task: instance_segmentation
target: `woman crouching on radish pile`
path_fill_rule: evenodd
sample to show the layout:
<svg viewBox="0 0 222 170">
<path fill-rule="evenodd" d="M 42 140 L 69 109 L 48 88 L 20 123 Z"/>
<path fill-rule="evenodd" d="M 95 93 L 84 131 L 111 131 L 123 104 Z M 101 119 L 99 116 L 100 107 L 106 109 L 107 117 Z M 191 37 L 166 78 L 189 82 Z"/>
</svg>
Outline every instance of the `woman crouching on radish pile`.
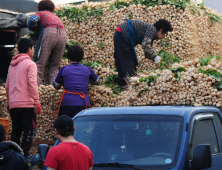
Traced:
<svg viewBox="0 0 222 170">
<path fill-rule="evenodd" d="M 159 40 L 165 37 L 169 30 L 171 32 L 173 29 L 171 25 L 168 21 L 164 19 L 161 19 L 158 21 L 153 25 L 137 20 L 127 20 L 127 22 L 120 24 L 116 30 L 115 34 L 114 35 L 114 42 L 115 52 L 114 50 L 115 65 L 117 69 L 118 73 L 118 83 L 123 87 L 127 84 L 125 80 L 127 76 L 133 77 L 136 73 L 136 67 L 138 64 L 137 56 L 136 55 L 135 49 L 134 47 L 139 44 L 141 44 L 143 49 L 145 53 L 145 57 L 151 60 L 155 61 L 155 63 L 159 63 L 161 62 L 161 58 L 157 55 L 152 47 L 153 41 L 155 40 Z"/>
<path fill-rule="evenodd" d="M 89 83 L 96 85 L 100 83 L 100 79 L 99 78 L 90 67 L 82 65 L 81 60 L 83 59 L 84 53 L 83 49 L 78 45 L 75 45 L 68 48 L 67 56 L 70 60 L 70 65 L 62 67 L 59 72 L 53 84 L 54 88 L 59 89 L 61 88 L 61 85 L 63 85 L 63 93 L 59 107 L 58 112 L 58 116 L 65 115 L 66 115 L 72 118 L 73 117 L 79 112 L 85 109 L 90 106 L 89 100 L 90 102 L 90 100 L 88 92 L 88 87 Z"/>
<path fill-rule="evenodd" d="M 55 15 L 53 13 L 55 7 L 54 3 L 50 0 L 43 0 L 39 2 L 38 7 L 38 12 L 29 19 L 28 26 L 29 30 L 41 29 L 40 30 L 39 37 L 37 43 L 35 52 L 34 56 L 34 60 L 36 63 L 38 71 L 38 86 L 42 82 L 43 74 L 45 67 L 48 62 L 49 84 L 52 84 L 59 70 L 59 67 L 65 50 L 67 38 L 65 30 L 62 21 Z"/>
</svg>

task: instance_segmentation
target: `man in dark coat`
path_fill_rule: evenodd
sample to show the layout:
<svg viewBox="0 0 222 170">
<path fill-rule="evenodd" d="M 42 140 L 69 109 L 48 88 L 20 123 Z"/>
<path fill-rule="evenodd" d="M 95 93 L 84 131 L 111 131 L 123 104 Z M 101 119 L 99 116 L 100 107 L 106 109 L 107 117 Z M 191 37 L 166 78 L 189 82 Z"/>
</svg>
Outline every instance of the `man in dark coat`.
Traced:
<svg viewBox="0 0 222 170">
<path fill-rule="evenodd" d="M 152 47 L 154 39 L 155 40 L 159 40 L 165 37 L 167 33 L 173 31 L 173 29 L 171 25 L 168 21 L 164 19 L 160 19 L 153 25 L 137 20 L 129 20 L 126 22 L 119 25 L 114 35 L 114 51 L 115 65 L 117 69 L 118 73 L 118 83 L 123 87 L 127 84 L 125 80 L 126 77 L 131 77 L 135 75 L 136 75 L 136 66 L 138 65 L 138 61 L 134 47 L 139 44 L 141 44 L 144 51 L 145 57 L 149 59 L 154 61 L 156 63 L 160 63 L 162 58 L 158 56 Z"/>
<path fill-rule="evenodd" d="M 3 125 L 1 123 L 0 125 L 0 169 L 3 170 L 29 170 L 27 163 L 23 155 L 25 155 L 24 154 L 21 148 L 15 143 L 11 141 L 5 141 L 6 139 L 6 131 Z"/>
</svg>

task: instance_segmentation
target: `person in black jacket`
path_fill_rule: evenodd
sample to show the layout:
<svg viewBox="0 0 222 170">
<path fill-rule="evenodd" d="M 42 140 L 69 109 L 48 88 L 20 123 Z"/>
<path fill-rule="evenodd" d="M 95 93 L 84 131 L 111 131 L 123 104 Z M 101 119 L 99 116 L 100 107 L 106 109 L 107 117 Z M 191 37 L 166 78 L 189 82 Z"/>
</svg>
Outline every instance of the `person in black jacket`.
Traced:
<svg viewBox="0 0 222 170">
<path fill-rule="evenodd" d="M 6 139 L 6 131 L 3 125 L 1 123 L 0 126 L 0 170 L 29 170 L 29 168 L 25 159 L 23 155 L 24 155 L 23 150 L 15 143 L 11 141 L 5 141 Z"/>
</svg>

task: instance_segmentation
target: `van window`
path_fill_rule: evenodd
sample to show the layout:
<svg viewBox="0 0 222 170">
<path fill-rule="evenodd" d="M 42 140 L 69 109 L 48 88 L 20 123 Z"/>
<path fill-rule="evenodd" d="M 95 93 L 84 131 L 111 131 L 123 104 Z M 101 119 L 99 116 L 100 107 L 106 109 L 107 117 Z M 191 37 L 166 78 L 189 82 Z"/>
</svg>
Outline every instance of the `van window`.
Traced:
<svg viewBox="0 0 222 170">
<path fill-rule="evenodd" d="M 78 141 L 88 146 L 91 150 L 93 154 L 93 159 L 94 165 L 105 163 L 115 163 L 115 162 L 133 165 L 137 167 L 152 169 L 160 169 L 162 168 L 167 169 L 171 168 L 175 165 L 177 158 L 183 126 L 183 117 L 179 116 L 141 115 L 117 115 L 92 116 L 85 116 L 79 117 L 74 120 L 74 124 L 76 128 L 74 135 L 74 138 Z"/>
<path fill-rule="evenodd" d="M 193 157 L 194 151 L 196 146 L 200 144 L 210 144 L 211 152 L 212 154 L 216 154 L 219 153 L 218 141 L 217 140 L 216 134 L 213 123 L 212 119 L 205 119 L 207 120 L 196 121 L 194 125 L 194 130 L 193 130 L 191 146 L 192 146 L 191 150 L 191 154 Z"/>
<path fill-rule="evenodd" d="M 222 125 L 220 117 L 216 114 L 214 114 L 214 118 L 216 123 L 219 134 L 220 138 L 220 141 L 222 141 Z M 221 151 L 220 150 L 220 152 L 221 152 Z"/>
</svg>

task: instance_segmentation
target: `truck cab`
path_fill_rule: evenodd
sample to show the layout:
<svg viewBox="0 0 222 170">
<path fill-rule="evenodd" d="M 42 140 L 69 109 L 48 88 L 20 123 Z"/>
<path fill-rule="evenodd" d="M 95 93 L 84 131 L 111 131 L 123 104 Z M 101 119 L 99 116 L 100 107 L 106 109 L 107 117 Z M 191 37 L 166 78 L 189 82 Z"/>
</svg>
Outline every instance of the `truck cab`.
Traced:
<svg viewBox="0 0 222 170">
<path fill-rule="evenodd" d="M 204 169 L 215 170 L 222 169 L 222 122 L 222 114 L 220 110 L 214 107 L 194 107 L 172 106 L 142 106 L 140 107 L 126 107 L 104 108 L 93 108 L 85 110 L 81 112 L 73 118 L 74 125 L 76 129 L 74 133 L 74 138 L 78 141 L 88 146 L 91 150 L 93 154 L 93 170 L 123 169 L 172 170 L 199 170 Z M 55 145 L 59 145 L 59 141 L 56 141 Z"/>
</svg>

